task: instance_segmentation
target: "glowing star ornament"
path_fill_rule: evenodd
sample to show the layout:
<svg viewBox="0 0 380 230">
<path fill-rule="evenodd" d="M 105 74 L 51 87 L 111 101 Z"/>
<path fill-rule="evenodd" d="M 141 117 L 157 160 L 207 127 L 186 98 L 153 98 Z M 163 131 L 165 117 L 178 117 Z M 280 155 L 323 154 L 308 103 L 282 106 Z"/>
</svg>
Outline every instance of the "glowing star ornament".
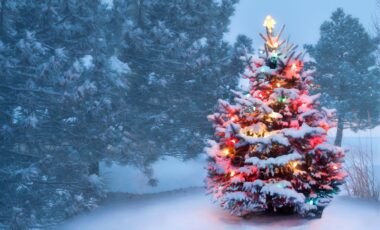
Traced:
<svg viewBox="0 0 380 230">
<path fill-rule="evenodd" d="M 270 34 L 271 33 L 272 33 L 274 26 L 275 28 L 276 21 L 271 17 L 273 16 L 267 15 L 269 16 L 265 16 L 267 17 L 265 18 L 263 26 L 267 28 Z"/>
</svg>

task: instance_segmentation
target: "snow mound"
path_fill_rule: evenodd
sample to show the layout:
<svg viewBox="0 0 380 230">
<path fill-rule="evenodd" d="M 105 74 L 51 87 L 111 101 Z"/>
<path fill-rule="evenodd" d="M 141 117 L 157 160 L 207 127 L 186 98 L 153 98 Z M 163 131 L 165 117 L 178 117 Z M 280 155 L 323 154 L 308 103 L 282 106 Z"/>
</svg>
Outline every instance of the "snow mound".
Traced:
<svg viewBox="0 0 380 230">
<path fill-rule="evenodd" d="M 241 230 L 259 230 L 268 229 L 275 230 L 279 229 L 302 230 L 315 230 L 319 229 L 328 230 L 338 229 L 351 230 L 361 229 L 372 230 L 377 229 L 380 224 L 380 205 L 366 201 L 340 196 L 336 197 L 330 205 L 325 210 L 321 219 L 309 220 L 301 218 L 297 216 L 257 216 L 247 220 L 240 218 L 231 216 L 226 212 L 212 204 L 202 190 L 198 189 L 193 189 L 186 192 L 170 193 L 166 193 L 159 195 L 144 196 L 140 198 L 119 200 L 108 204 L 88 214 L 77 217 L 70 221 L 62 225 L 57 229 L 66 230 L 64 229 L 77 230 L 87 229 L 96 230 L 122 230 L 126 229 L 131 230 L 169 230 L 173 229 L 178 230 L 232 230 L 236 229 Z"/>
</svg>

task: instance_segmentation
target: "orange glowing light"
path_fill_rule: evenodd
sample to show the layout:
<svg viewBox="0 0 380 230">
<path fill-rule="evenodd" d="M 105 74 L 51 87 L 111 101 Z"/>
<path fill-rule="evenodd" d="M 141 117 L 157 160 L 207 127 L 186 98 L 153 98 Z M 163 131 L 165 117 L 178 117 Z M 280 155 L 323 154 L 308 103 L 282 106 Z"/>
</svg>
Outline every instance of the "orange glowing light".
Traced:
<svg viewBox="0 0 380 230">
<path fill-rule="evenodd" d="M 296 168 L 298 164 L 298 162 L 293 162 L 292 165 L 293 168 Z"/>
<path fill-rule="evenodd" d="M 276 86 L 279 87 L 282 85 L 280 83 L 276 83 Z"/>
<path fill-rule="evenodd" d="M 263 26 L 267 28 L 270 33 L 272 33 L 274 27 L 275 27 L 276 22 L 269 14 L 268 17 L 267 15 L 263 24 Z"/>
<path fill-rule="evenodd" d="M 235 171 L 231 171 L 230 174 L 231 178 L 232 177 L 237 173 Z"/>
<path fill-rule="evenodd" d="M 338 168 L 337 164 L 336 166 L 335 164 L 332 168 L 335 170 L 339 169 Z"/>
<path fill-rule="evenodd" d="M 329 123 L 328 125 L 326 122 L 321 122 L 320 125 L 320 127 L 327 131 L 328 130 L 330 129 Z"/>
<path fill-rule="evenodd" d="M 230 155 L 229 154 L 230 152 L 228 148 L 226 148 L 221 151 L 224 156 Z"/>
</svg>

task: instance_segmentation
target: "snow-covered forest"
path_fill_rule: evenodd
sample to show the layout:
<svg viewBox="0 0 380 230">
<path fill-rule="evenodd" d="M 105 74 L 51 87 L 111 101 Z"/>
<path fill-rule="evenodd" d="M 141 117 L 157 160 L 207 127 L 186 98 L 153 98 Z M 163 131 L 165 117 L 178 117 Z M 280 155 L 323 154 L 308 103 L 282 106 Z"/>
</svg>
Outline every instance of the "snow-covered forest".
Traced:
<svg viewBox="0 0 380 230">
<path fill-rule="evenodd" d="M 380 0 L 353 1 L 323 0 L 309 5 L 301 0 L 292 1 L 208 0 L 0 0 L 0 229 L 273 229 L 377 229 L 380 225 Z M 299 156 L 303 152 L 294 152 L 293 158 L 283 157 L 280 163 L 267 156 L 272 150 L 258 150 L 257 142 L 266 144 L 272 138 L 276 157 L 294 150 L 294 138 L 306 143 L 306 136 L 314 138 L 311 149 L 325 141 L 332 157 L 327 164 L 314 160 L 309 164 L 331 167 L 316 173 L 329 182 L 293 176 L 303 182 L 303 195 L 296 195 L 306 209 L 313 209 L 317 199 L 324 200 L 308 190 L 316 184 L 334 192 L 334 197 L 319 219 L 308 219 L 303 216 L 271 213 L 264 215 L 237 217 L 232 210 L 242 207 L 243 198 L 235 198 L 222 204 L 226 211 L 212 202 L 213 195 L 223 197 L 232 190 L 241 192 L 236 184 L 252 178 L 250 173 L 242 174 L 238 181 L 233 177 L 236 171 L 219 172 L 217 155 L 223 152 L 225 162 L 241 161 L 235 144 L 244 142 L 256 147 L 244 159 L 252 167 L 260 166 L 269 175 L 269 170 L 281 172 L 284 180 L 254 180 L 275 185 L 286 185 L 287 193 L 281 193 L 293 209 L 297 208 L 287 196 L 292 187 L 280 169 L 273 170 L 271 163 L 287 167 L 292 164 L 297 173 L 310 170 L 300 167 L 307 164 Z M 248 130 L 246 107 L 249 103 L 251 122 L 271 135 L 259 134 L 235 135 L 235 129 Z M 289 109 L 298 98 L 304 98 L 298 121 L 275 123 L 291 113 Z M 260 94 L 267 85 L 277 85 L 267 100 Z M 286 76 L 277 83 L 251 79 L 275 76 Z M 286 80 L 288 62 L 295 74 Z M 262 122 L 255 119 L 254 111 L 262 113 Z M 280 41 L 282 23 L 287 25 L 283 33 Z M 285 48 L 276 54 L 277 48 L 284 44 Z M 276 96 L 279 88 L 285 93 Z M 271 195 L 280 189 L 269 190 Z M 231 187 L 225 185 L 234 180 Z M 240 210 L 251 210 L 252 206 Z"/>
</svg>

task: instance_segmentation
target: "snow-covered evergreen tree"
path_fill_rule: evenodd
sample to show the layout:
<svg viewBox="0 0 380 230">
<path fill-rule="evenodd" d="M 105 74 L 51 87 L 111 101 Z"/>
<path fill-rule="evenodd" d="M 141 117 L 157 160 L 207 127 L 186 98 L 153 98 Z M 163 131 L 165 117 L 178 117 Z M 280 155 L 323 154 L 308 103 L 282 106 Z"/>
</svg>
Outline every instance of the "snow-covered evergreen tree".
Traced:
<svg viewBox="0 0 380 230">
<path fill-rule="evenodd" d="M 360 23 L 358 19 L 344 13 L 343 9 L 338 8 L 332 15 L 330 20 L 323 23 L 320 28 L 320 38 L 317 44 L 313 46 L 309 45 L 306 47 L 310 55 L 313 59 L 313 65 L 317 70 L 315 83 L 321 86 L 317 91 L 321 92 L 321 101 L 328 106 L 332 106 L 337 109 L 337 118 L 338 120 L 335 144 L 340 146 L 342 142 L 344 128 L 350 128 L 354 130 L 372 128 L 379 124 L 380 112 L 379 100 L 380 96 L 380 82 L 379 78 L 380 70 L 376 65 L 376 45 L 375 40 L 371 38 Z"/>
<path fill-rule="evenodd" d="M 128 158 L 126 148 L 130 142 L 126 128 L 126 100 L 128 83 L 127 79 L 131 74 L 129 66 L 120 60 L 114 51 L 117 38 L 110 36 L 121 29 L 115 27 L 109 10 L 97 1 L 24 1 L 2 1 L 3 29 L 0 39 L 0 63 L 1 137 L 0 173 L 1 183 L 1 221 L 15 229 L 22 229 L 43 224 L 54 223 L 84 210 L 94 207 L 105 195 L 105 189 L 97 174 L 99 173 L 98 162 L 104 158 L 114 160 L 127 159 L 131 162 L 136 159 Z"/>
<path fill-rule="evenodd" d="M 1 0 L 0 5 L 0 142 L 0 165 L 1 195 L 0 222 L 17 229 L 54 223 L 93 207 L 105 196 L 105 189 L 99 176 L 99 161 L 138 165 L 146 174 L 153 174 L 149 164 L 164 155 L 191 157 L 198 153 L 204 136 L 209 130 L 201 123 L 202 129 L 193 126 L 194 120 L 198 119 L 212 107 L 210 102 L 225 90 L 219 90 L 233 82 L 234 78 L 230 77 L 238 72 L 238 68 L 229 68 L 236 51 L 222 39 L 237 0 L 225 0 L 221 3 L 209 0 L 205 1 L 111 0 L 54 0 L 44 1 L 22 0 L 17 1 Z M 242 40 L 239 47 L 250 44 Z M 175 134 L 168 138 L 168 133 Z"/>
<path fill-rule="evenodd" d="M 202 151 L 203 142 L 206 136 L 211 134 L 211 130 L 207 126 L 207 119 L 201 119 L 211 112 L 215 100 L 219 97 L 224 96 L 229 86 L 234 84 L 237 78 L 232 77 L 239 72 L 240 65 L 231 65 L 236 53 L 233 48 L 227 42 L 223 41 L 223 33 L 227 31 L 229 20 L 236 0 L 215 1 L 211 0 L 201 1 L 188 0 L 184 1 L 171 1 L 145 0 L 131 3 L 127 9 L 127 15 L 132 15 L 131 20 L 125 23 L 123 36 L 125 44 L 121 56 L 124 61 L 129 63 L 135 74 L 131 79 L 130 104 L 128 117 L 134 121 L 130 127 L 135 140 L 133 153 L 141 155 L 150 156 L 153 160 L 161 155 L 167 155 L 185 158 L 193 157 Z"/>
<path fill-rule="evenodd" d="M 210 161 L 208 168 L 208 189 L 218 203 L 233 214 L 239 216 L 245 216 L 261 212 L 275 212 L 298 213 L 305 216 L 316 217 L 321 215 L 323 210 L 329 203 L 334 194 L 338 192 L 345 176 L 341 169 L 344 155 L 344 149 L 327 143 L 327 131 L 333 124 L 334 110 L 329 110 L 324 107 L 320 108 L 317 100 L 320 94 L 310 95 L 309 91 L 312 87 L 312 71 L 303 71 L 303 65 L 301 53 L 297 54 L 295 46 L 280 38 L 284 28 L 276 35 L 273 30 L 275 22 L 273 18 L 269 16 L 265 19 L 266 35 L 261 35 L 265 42 L 264 49 L 260 51 L 258 56 L 248 56 L 247 65 L 243 77 L 250 80 L 250 92 L 242 92 L 234 91 L 235 97 L 235 105 L 223 100 L 219 100 L 219 112 L 208 117 L 214 124 L 216 140 L 209 140 L 210 147 L 206 148 Z"/>
</svg>

